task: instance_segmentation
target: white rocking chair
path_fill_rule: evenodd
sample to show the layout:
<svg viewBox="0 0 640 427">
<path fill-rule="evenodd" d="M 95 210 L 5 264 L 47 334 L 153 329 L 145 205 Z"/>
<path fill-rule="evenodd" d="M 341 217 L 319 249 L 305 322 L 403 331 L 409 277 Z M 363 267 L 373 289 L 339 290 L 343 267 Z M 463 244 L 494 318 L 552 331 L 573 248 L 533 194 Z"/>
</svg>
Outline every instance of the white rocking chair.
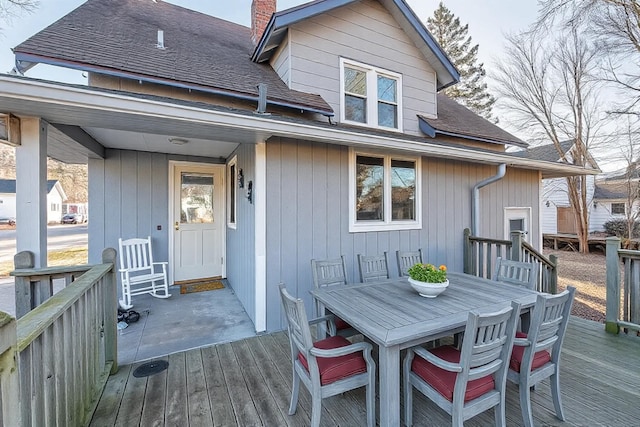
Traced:
<svg viewBox="0 0 640 427">
<path fill-rule="evenodd" d="M 131 299 L 134 295 L 149 294 L 158 298 L 169 298 L 167 272 L 167 262 L 153 262 L 151 239 L 150 236 L 145 239 L 141 238 L 135 238 L 124 240 L 119 238 L 120 267 L 119 271 L 121 276 L 122 297 L 119 301 L 121 307 L 128 310 L 133 307 Z"/>
</svg>

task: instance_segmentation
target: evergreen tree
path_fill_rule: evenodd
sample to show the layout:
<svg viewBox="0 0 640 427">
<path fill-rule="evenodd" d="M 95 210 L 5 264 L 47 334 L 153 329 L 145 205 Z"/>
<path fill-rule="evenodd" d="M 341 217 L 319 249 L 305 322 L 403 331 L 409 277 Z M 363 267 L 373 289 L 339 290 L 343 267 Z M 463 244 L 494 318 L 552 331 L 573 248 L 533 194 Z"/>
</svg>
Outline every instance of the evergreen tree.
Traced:
<svg viewBox="0 0 640 427">
<path fill-rule="evenodd" d="M 498 122 L 492 115 L 492 107 L 496 99 L 489 93 L 487 85 L 484 81 L 485 74 L 484 65 L 477 63 L 478 44 L 472 46 L 472 38 L 468 34 L 468 24 L 463 26 L 460 21 L 441 1 L 432 18 L 427 18 L 426 26 L 460 73 L 461 79 L 459 83 L 445 89 L 444 93 L 451 98 L 462 103 L 476 113 L 492 121 Z"/>
</svg>

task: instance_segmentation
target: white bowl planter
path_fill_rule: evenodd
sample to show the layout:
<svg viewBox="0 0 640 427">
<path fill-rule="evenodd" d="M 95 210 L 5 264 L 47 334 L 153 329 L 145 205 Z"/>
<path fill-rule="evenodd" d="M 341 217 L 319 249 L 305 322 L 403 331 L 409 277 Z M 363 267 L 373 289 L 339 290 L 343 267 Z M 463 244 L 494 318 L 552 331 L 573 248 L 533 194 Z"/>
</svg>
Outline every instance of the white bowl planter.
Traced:
<svg viewBox="0 0 640 427">
<path fill-rule="evenodd" d="M 408 280 L 413 289 L 417 291 L 421 296 L 429 298 L 434 298 L 444 291 L 449 285 L 449 281 L 447 279 L 445 282 L 439 283 L 422 282 L 409 278 Z"/>
</svg>

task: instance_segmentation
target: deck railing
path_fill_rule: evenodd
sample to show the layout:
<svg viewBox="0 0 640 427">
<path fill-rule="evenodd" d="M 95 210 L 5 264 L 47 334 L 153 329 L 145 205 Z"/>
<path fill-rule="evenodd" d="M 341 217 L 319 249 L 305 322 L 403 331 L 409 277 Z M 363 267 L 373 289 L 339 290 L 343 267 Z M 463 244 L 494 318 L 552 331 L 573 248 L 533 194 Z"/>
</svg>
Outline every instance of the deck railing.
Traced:
<svg viewBox="0 0 640 427">
<path fill-rule="evenodd" d="M 0 426 L 86 425 L 90 419 L 109 375 L 117 371 L 117 337 L 116 320 L 117 304 L 115 266 L 116 250 L 110 248 L 103 250 L 103 263 L 90 267 L 82 276 L 17 320 L 0 311 L 0 379 L 1 401 Z M 33 270 L 29 277 L 37 279 L 37 270 Z M 50 275 L 49 269 L 43 269 L 43 278 Z"/>
<path fill-rule="evenodd" d="M 15 290 L 16 318 L 20 318 L 30 311 L 44 302 L 54 294 L 54 280 L 59 279 L 64 279 L 65 286 L 67 286 L 91 268 L 91 265 L 67 266 L 51 267 L 34 269 L 34 264 L 35 258 L 33 253 L 29 251 L 24 251 L 17 253 L 14 257 L 14 261 L 15 271 L 10 273 L 15 279 Z"/>
<path fill-rule="evenodd" d="M 467 227 L 464 231 L 464 273 L 486 278 L 492 278 L 496 258 L 500 257 L 511 260 L 535 263 L 539 265 L 539 275 L 536 287 L 538 291 L 557 294 L 557 257 L 551 255 L 547 258 L 524 240 L 522 232 L 513 232 L 510 240 L 503 240 L 472 236 L 470 231 Z"/>
<path fill-rule="evenodd" d="M 621 329 L 627 330 L 640 331 L 640 250 L 625 250 L 621 249 L 620 239 L 616 237 L 609 237 L 606 241 L 606 271 L 607 283 L 606 306 L 606 315 L 605 330 L 611 333 L 618 334 Z M 624 281 L 620 277 L 620 262 L 624 271 Z"/>
</svg>

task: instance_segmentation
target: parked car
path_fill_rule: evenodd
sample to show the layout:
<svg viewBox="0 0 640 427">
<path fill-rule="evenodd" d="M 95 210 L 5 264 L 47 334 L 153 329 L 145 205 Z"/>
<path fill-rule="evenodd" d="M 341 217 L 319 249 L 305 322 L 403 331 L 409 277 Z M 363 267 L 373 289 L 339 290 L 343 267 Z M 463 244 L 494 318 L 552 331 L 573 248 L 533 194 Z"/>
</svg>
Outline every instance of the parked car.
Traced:
<svg viewBox="0 0 640 427">
<path fill-rule="evenodd" d="M 63 215 L 61 223 L 65 224 L 79 224 L 84 222 L 84 219 L 82 214 L 76 213 L 71 213 Z"/>
<path fill-rule="evenodd" d="M 14 217 L 4 217 L 0 218 L 0 224 L 4 224 L 12 226 L 16 224 L 16 221 Z"/>
</svg>

